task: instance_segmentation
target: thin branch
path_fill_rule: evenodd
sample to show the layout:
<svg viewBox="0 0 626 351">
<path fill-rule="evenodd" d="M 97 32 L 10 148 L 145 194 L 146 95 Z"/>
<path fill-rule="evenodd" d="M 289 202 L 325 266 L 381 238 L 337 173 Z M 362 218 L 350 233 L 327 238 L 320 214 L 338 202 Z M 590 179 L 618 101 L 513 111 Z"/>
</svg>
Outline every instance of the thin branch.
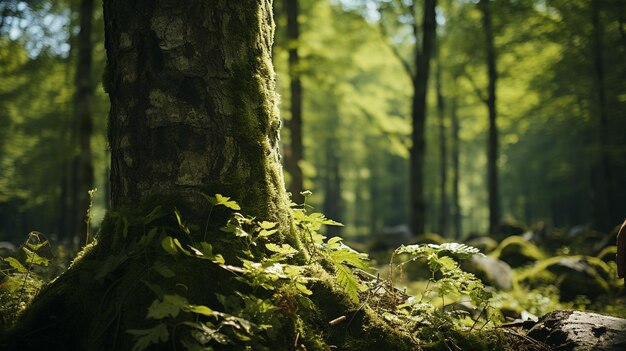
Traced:
<svg viewBox="0 0 626 351">
<path fill-rule="evenodd" d="M 391 50 L 394 56 L 398 59 L 402 66 L 406 74 L 411 78 L 415 75 L 411 67 L 409 62 L 404 58 L 400 52 L 397 47 L 390 42 L 390 37 L 386 28 L 383 21 L 383 10 L 379 4 L 377 9 L 380 15 L 379 24 L 380 33 L 383 41 Z"/>
<path fill-rule="evenodd" d="M 484 95 L 482 89 L 481 90 L 473 79 L 473 77 L 469 74 L 465 68 L 466 67 L 463 67 L 461 75 L 466 78 L 472 87 L 475 93 L 482 102 L 486 104 L 488 101 L 486 97 Z"/>
</svg>

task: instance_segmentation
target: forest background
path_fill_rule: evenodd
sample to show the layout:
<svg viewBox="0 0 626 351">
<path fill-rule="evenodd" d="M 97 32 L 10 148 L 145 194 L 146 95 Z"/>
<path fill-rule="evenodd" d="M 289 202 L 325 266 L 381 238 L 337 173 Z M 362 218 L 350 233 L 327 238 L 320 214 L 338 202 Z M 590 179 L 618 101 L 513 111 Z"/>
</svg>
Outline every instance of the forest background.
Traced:
<svg viewBox="0 0 626 351">
<path fill-rule="evenodd" d="M 583 229 L 609 233 L 626 215 L 626 189 L 621 185 L 626 176 L 626 2 L 618 0 L 499 0 L 489 2 L 491 26 L 485 27 L 483 1 L 442 0 L 436 8 L 436 39 L 431 58 L 426 103 L 423 196 L 424 210 L 423 233 L 437 233 L 446 238 L 458 240 L 481 234 L 520 234 L 529 229 L 563 228 L 572 234 Z M 393 227 L 411 224 L 410 186 L 412 135 L 413 61 L 422 46 L 423 3 L 402 0 L 380 1 L 275 0 L 276 37 L 273 54 L 281 100 L 283 154 L 287 163 L 286 181 L 297 197 L 298 172 L 302 173 L 301 189 L 313 191 L 306 203 L 345 225 L 331 234 L 340 234 L 352 243 L 371 243 Z M 98 187 L 91 212 L 94 231 L 108 206 L 108 155 L 106 139 L 108 100 L 101 84 L 105 64 L 103 24 L 99 2 L 89 10 L 78 1 L 11 1 L 0 2 L 0 241 L 21 243 L 28 232 L 39 231 L 55 242 L 78 243 L 84 236 L 84 218 L 89 202 L 87 190 Z M 493 39 L 497 80 L 494 99 L 497 108 L 496 153 L 488 153 L 489 125 L 488 35 Z M 79 45 L 90 45 L 93 52 L 88 74 L 76 74 L 81 64 Z M 486 173 L 489 164 L 496 166 L 498 185 L 494 190 Z M 88 44 L 80 39 L 86 12 L 90 14 Z M 289 19 L 295 2 L 298 24 L 295 37 Z M 296 94 L 301 94 L 301 110 L 294 109 Z M 301 126 L 302 148 L 297 145 L 299 122 Z M 491 224 L 490 214 L 496 213 L 498 228 Z M 301 89 L 293 91 L 293 80 L 297 78 Z M 93 177 L 85 176 L 85 169 L 93 168 Z"/>
</svg>

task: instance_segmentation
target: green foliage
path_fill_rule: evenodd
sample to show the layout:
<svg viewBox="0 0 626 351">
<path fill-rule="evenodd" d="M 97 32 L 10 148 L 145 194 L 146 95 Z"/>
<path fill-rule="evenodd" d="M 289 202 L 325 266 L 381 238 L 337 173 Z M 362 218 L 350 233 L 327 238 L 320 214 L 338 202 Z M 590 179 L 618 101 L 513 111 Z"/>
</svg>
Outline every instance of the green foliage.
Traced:
<svg viewBox="0 0 626 351">
<path fill-rule="evenodd" d="M 415 323 L 420 338 L 433 341 L 443 337 L 447 333 L 446 328 L 459 328 L 465 325 L 465 314 L 450 307 L 455 300 L 462 301 L 468 298 L 474 306 L 482 306 L 483 310 L 489 309 L 491 294 L 479 279 L 472 274 L 462 270 L 457 260 L 469 259 L 474 255 L 482 255 L 477 248 L 457 243 L 445 243 L 440 245 L 432 244 L 423 244 L 402 246 L 395 250 L 392 256 L 390 264 L 392 275 L 395 268 L 402 269 L 404 265 L 417 261 L 425 261 L 431 273 L 431 277 L 427 286 L 419 298 L 410 297 L 403 303 L 398 306 L 398 312 L 394 314 L 388 312 L 384 314 L 386 319 L 400 323 L 401 321 Z M 436 295 L 440 300 L 440 308 L 438 311 L 432 300 Z M 472 327 L 477 323 L 479 315 L 473 320 L 469 319 Z M 405 258 L 402 262 L 395 264 L 396 256 Z M 393 285 L 393 276 L 390 276 L 390 284 Z"/>
<path fill-rule="evenodd" d="M 1 276 L 0 293 L 0 330 L 4 330 L 12 324 L 42 287 L 50 278 L 43 273 L 43 269 L 50 265 L 50 259 L 41 255 L 51 252 L 49 242 L 45 236 L 38 232 L 31 232 L 21 247 L 21 260 L 15 257 L 0 257 L 0 272 Z"/>
<path fill-rule="evenodd" d="M 181 213 L 175 209 L 173 214 L 178 226 L 172 231 L 162 228 L 151 228 L 147 234 L 160 239 L 158 249 L 166 255 L 152 265 L 152 269 L 161 277 L 176 283 L 178 272 L 163 260 L 198 260 L 197 264 L 206 264 L 233 274 L 233 281 L 241 284 L 235 293 L 227 296 L 216 293 L 217 305 L 195 304 L 179 293 L 167 292 L 162 283 L 144 282 L 157 296 L 148 309 L 146 319 L 159 322 L 156 326 L 145 329 L 132 329 L 127 331 L 135 337 L 134 351 L 143 350 L 154 344 L 170 342 L 178 343 L 187 350 L 210 350 L 221 345 L 229 345 L 237 349 L 253 348 L 262 349 L 268 338 L 276 338 L 278 331 L 283 325 L 279 314 L 280 310 L 270 299 L 271 293 L 280 290 L 294 294 L 305 300 L 312 293 L 307 286 L 310 282 L 309 267 L 288 263 L 299 252 L 289 245 L 270 241 L 278 231 L 277 223 L 257 220 L 239 213 L 240 205 L 228 198 L 218 194 L 214 196 L 206 196 L 212 207 L 222 206 L 233 212 L 222 227 L 218 226 L 221 232 L 230 234 L 222 238 L 219 246 L 235 253 L 228 261 L 220 254 L 214 252 L 216 242 L 210 243 L 206 241 L 195 242 L 190 238 L 196 235 L 186 224 Z M 246 285 L 253 293 L 242 293 Z M 149 243 L 143 237 L 140 242 Z M 176 340 L 169 339 L 176 334 Z"/>
<path fill-rule="evenodd" d="M 369 270 L 368 259 L 367 255 L 355 251 L 343 243 L 341 237 L 334 237 L 325 242 L 326 237 L 318 232 L 323 225 L 342 226 L 342 224 L 326 218 L 323 214 L 315 212 L 308 214 L 305 209 L 294 209 L 294 223 L 304 232 L 305 240 L 309 239 L 307 247 L 312 258 L 325 260 L 331 264 L 337 275 L 337 284 L 345 290 L 352 302 L 359 303 L 359 291 L 364 290 L 364 287 L 354 273 L 354 268 L 365 270 Z"/>
</svg>

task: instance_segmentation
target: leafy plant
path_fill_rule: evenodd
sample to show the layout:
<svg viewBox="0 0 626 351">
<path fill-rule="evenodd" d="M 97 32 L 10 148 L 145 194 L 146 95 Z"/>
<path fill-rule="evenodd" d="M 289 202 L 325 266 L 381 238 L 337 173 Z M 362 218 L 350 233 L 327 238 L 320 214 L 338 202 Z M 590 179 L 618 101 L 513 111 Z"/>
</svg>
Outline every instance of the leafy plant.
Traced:
<svg viewBox="0 0 626 351">
<path fill-rule="evenodd" d="M 394 273 L 395 269 L 402 269 L 405 265 L 419 260 L 425 261 L 429 269 L 431 276 L 425 289 L 419 298 L 411 297 L 398 306 L 398 310 L 396 314 L 385 313 L 385 318 L 389 320 L 401 318 L 405 318 L 419 326 L 438 325 L 462 326 L 466 313 L 449 307 L 451 303 L 446 304 L 446 298 L 458 301 L 468 299 L 476 306 L 483 306 L 483 311 L 488 309 L 491 295 L 479 279 L 472 274 L 462 270 L 457 260 L 467 259 L 475 255 L 482 255 L 477 248 L 458 243 L 445 243 L 440 245 L 434 244 L 425 244 L 402 246 L 394 251 L 391 258 L 389 284 L 393 286 Z M 438 310 L 431 301 L 433 297 L 438 297 L 442 307 Z M 396 264 L 396 257 L 404 257 L 409 256 L 403 261 Z M 473 328 L 478 319 L 474 319 L 471 324 Z"/>
<path fill-rule="evenodd" d="M 312 194 L 309 192 L 303 192 L 305 199 L 305 203 L 300 208 L 294 207 L 293 216 L 296 226 L 302 230 L 305 239 L 308 243 L 307 247 L 311 258 L 318 258 L 323 259 L 330 263 L 337 275 L 337 284 L 345 290 L 351 300 L 356 303 L 359 302 L 359 292 L 366 289 L 359 279 L 354 273 L 354 269 L 358 269 L 366 271 L 371 270 L 367 262 L 368 258 L 366 254 L 360 253 L 352 249 L 343 243 L 341 237 L 334 237 L 325 241 L 326 237 L 319 232 L 323 225 L 338 226 L 343 226 L 342 224 L 333 220 L 326 218 L 323 214 L 315 212 L 311 213 L 307 213 L 306 198 Z"/>
<path fill-rule="evenodd" d="M 42 255 L 42 251 L 47 249 L 51 252 L 50 246 L 46 237 L 41 233 L 34 231 L 29 233 L 27 238 L 21 246 L 21 259 L 13 257 L 0 258 L 2 265 L 0 269 L 0 274 L 2 274 L 2 283 L 0 286 L 0 310 L 2 327 L 6 327 L 13 323 L 18 315 L 23 311 L 31 300 L 39 291 L 46 281 L 45 277 L 41 276 L 37 271 L 42 268 L 49 266 L 50 260 Z"/>
</svg>

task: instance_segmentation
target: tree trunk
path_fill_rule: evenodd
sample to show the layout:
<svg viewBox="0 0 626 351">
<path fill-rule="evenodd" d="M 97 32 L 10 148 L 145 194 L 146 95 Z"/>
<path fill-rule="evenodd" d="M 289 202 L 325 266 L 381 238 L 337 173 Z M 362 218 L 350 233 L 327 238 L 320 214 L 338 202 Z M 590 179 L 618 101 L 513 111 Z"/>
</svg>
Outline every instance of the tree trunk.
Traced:
<svg viewBox="0 0 626 351">
<path fill-rule="evenodd" d="M 442 62 L 441 57 L 439 54 L 439 49 L 437 49 L 437 60 L 436 83 L 437 107 L 437 112 L 439 123 L 439 143 L 440 165 L 440 197 L 439 202 L 440 208 L 439 212 L 438 225 L 439 234 L 445 237 L 447 232 L 448 211 L 447 196 L 447 143 L 445 121 L 445 110 L 444 97 L 442 91 L 442 85 L 441 68 Z"/>
<path fill-rule="evenodd" d="M 176 208 L 183 218 L 178 220 L 193 231 L 188 241 L 195 242 L 207 224 L 208 203 L 203 194 L 232 196 L 242 206 L 242 213 L 264 220 L 277 222 L 281 237 L 273 240 L 293 242 L 289 212 L 278 152 L 279 119 L 270 54 L 273 31 L 271 1 L 190 1 L 186 2 L 143 0 L 133 2 L 112 0 L 104 2 L 107 61 L 107 88 L 111 103 L 109 118 L 109 142 L 111 149 L 111 199 L 113 211 L 107 214 L 96 243 L 85 248 L 69 269 L 42 290 L 24 313 L 9 335 L 1 335 L 0 350 L 131 350 L 136 341 L 126 330 L 153 326 L 145 314 L 157 293 L 146 284 L 156 284 L 169 291 L 182 291 L 194 303 L 217 304 L 215 292 L 233 296 L 237 282 L 232 274 L 216 265 L 204 265 L 173 257 L 166 261 L 158 235 L 151 240 L 144 223 L 148 217 L 145 209 Z M 176 286 L 154 272 L 153 265 L 160 260 L 175 272 Z M 162 220 L 161 231 L 176 227 L 176 219 L 172 222 L 173 211 Z M 137 244 L 142 240 L 149 240 L 138 250 Z"/>
<path fill-rule="evenodd" d="M 460 205 L 459 185 L 460 183 L 460 164 L 459 160 L 460 156 L 459 147 L 459 132 L 460 128 L 457 113 L 457 107 L 456 98 L 453 98 L 451 105 L 452 138 L 451 150 L 453 174 L 452 185 L 452 208 L 455 236 L 455 240 L 460 240 L 462 233 L 462 217 Z"/>
<path fill-rule="evenodd" d="M 489 120 L 488 143 L 487 159 L 488 163 L 487 169 L 488 187 L 489 223 L 489 233 L 497 233 L 500 219 L 497 164 L 498 158 L 498 133 L 496 121 L 496 85 L 497 81 L 496 56 L 490 6 L 489 0 L 480 0 L 479 7 L 482 13 L 483 28 L 485 36 L 486 54 L 486 59 L 488 78 L 488 94 L 486 103 L 488 108 Z"/>
<path fill-rule="evenodd" d="M 338 141 L 334 135 L 327 139 L 326 144 L 326 170 L 324 178 L 324 197 L 323 210 L 326 216 L 341 223 L 343 215 L 343 203 L 341 193 L 341 175 L 339 169 L 339 159 L 337 155 L 338 149 Z M 327 235 L 331 237 L 340 235 L 341 231 L 341 227 L 331 226 L 327 228 Z"/>
<path fill-rule="evenodd" d="M 425 0 L 424 9 L 422 37 L 422 50 L 416 50 L 415 61 L 416 73 L 412 80 L 414 92 L 412 103 L 412 146 L 410 154 L 411 170 L 410 177 L 411 209 L 411 227 L 414 235 L 419 235 L 425 233 L 426 208 L 424 196 L 424 178 L 425 140 L 425 123 L 427 111 L 426 100 L 431 57 L 433 53 L 435 43 L 436 27 L 436 17 L 435 12 L 436 4 L 436 0 Z"/>
<path fill-rule="evenodd" d="M 94 0 L 82 0 L 80 4 L 79 16 L 80 20 L 80 30 L 77 40 L 77 63 L 75 75 L 74 117 L 77 125 L 77 133 L 79 152 L 76 162 L 77 181 L 74 195 L 76 200 L 73 216 L 74 220 L 72 232 L 70 237 L 75 241 L 87 233 L 87 224 L 85 216 L 90 200 L 88 193 L 94 186 L 94 173 L 91 150 L 91 139 L 93 126 L 92 115 L 92 101 L 94 93 L 94 86 L 92 78 L 92 53 L 93 49 L 92 38 L 92 27 L 94 8 Z"/>
<path fill-rule="evenodd" d="M 601 192 L 599 199 L 600 217 L 596 219 L 597 224 L 601 230 L 610 230 L 617 218 L 613 213 L 613 204 L 612 177 L 609 154 L 610 149 L 609 140 L 609 126 L 606 102 L 604 62 L 603 56 L 603 30 L 602 23 L 600 19 L 600 8 L 601 4 L 599 0 L 591 1 L 593 57 L 595 90 L 596 98 L 596 112 L 598 117 L 599 127 L 600 159 L 601 168 L 600 183 L 599 187 Z"/>
<path fill-rule="evenodd" d="M 277 214 L 286 212 L 287 207 L 278 150 L 279 119 L 274 90 L 274 74 L 270 56 L 273 31 L 271 5 L 266 2 L 209 2 L 195 1 L 182 4 L 165 1 L 154 4 L 150 1 L 133 2 L 133 6 L 121 1 L 107 1 L 105 5 L 105 22 L 111 105 L 109 132 L 111 151 L 111 166 L 112 208 L 132 207 L 154 196 L 171 195 L 184 199 L 190 214 L 200 219 L 208 204 L 201 194 L 219 193 L 235 198 L 249 214 L 260 218 L 277 220 Z"/>
<path fill-rule="evenodd" d="M 303 157 L 302 124 L 302 85 L 300 77 L 300 63 L 298 51 L 299 41 L 299 25 L 298 21 L 299 7 L 299 0 L 286 0 L 285 5 L 287 17 L 287 33 L 289 61 L 288 69 L 290 80 L 290 108 L 291 118 L 287 123 L 290 133 L 290 140 L 289 151 L 286 155 L 285 162 L 286 171 L 291 175 L 291 179 L 289 190 L 292 195 L 292 200 L 297 203 L 303 203 L 303 196 L 300 194 L 303 190 L 303 175 L 299 164 Z"/>
</svg>

